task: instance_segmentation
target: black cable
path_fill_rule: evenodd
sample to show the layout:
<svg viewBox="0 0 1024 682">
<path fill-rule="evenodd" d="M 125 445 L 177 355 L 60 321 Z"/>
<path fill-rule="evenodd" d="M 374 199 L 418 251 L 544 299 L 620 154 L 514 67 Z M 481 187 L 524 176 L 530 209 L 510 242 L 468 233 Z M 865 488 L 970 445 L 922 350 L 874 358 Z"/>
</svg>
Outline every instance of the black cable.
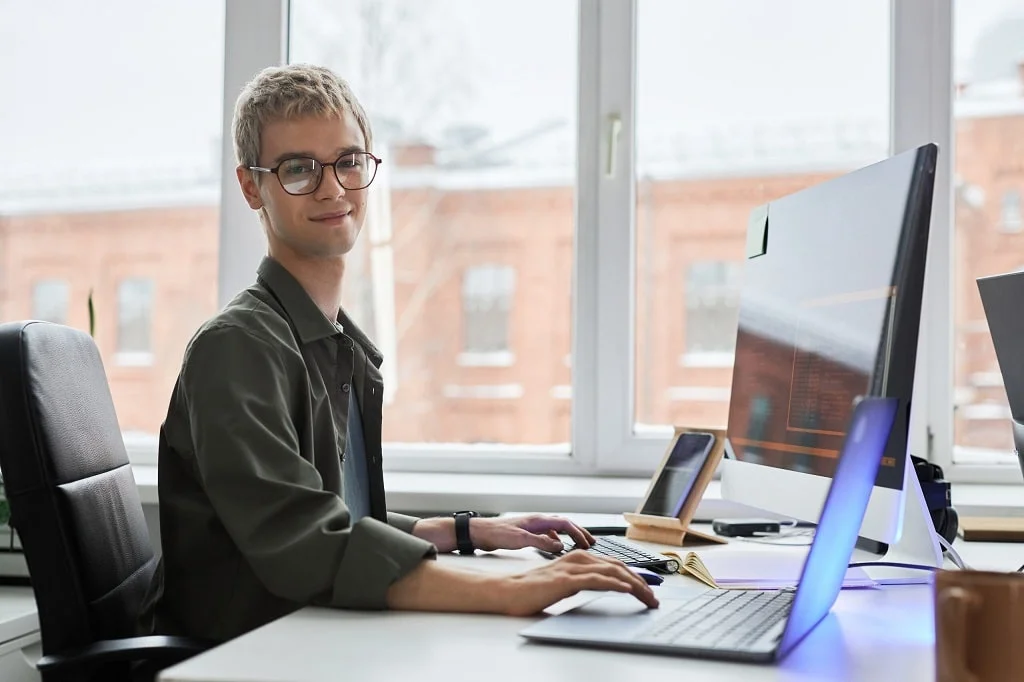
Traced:
<svg viewBox="0 0 1024 682">
<path fill-rule="evenodd" d="M 857 562 L 848 564 L 849 568 L 872 566 L 890 567 L 931 571 L 937 571 L 940 567 L 896 562 L 872 561 L 866 562 Z"/>
</svg>

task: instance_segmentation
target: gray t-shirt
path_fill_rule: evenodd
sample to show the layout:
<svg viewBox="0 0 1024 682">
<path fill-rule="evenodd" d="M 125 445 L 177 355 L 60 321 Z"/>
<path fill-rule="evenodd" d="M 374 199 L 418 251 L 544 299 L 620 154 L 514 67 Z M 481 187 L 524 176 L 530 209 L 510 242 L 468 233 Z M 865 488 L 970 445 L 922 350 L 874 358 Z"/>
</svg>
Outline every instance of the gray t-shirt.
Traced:
<svg viewBox="0 0 1024 682">
<path fill-rule="evenodd" d="M 349 392 L 349 406 L 347 424 L 346 451 L 343 461 L 343 499 L 351 514 L 351 523 L 354 524 L 362 518 L 370 514 L 369 501 L 369 491 L 365 443 L 360 411 L 355 390 Z"/>
</svg>

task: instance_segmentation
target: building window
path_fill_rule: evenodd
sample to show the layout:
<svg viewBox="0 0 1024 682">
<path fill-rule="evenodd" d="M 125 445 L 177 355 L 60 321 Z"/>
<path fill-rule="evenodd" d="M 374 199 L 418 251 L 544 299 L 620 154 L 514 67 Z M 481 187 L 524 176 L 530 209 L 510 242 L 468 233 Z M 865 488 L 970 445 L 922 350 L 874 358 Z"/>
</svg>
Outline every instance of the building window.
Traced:
<svg viewBox="0 0 1024 682">
<path fill-rule="evenodd" d="M 42 280 L 35 283 L 33 290 L 32 307 L 32 319 L 46 321 L 63 325 L 67 324 L 69 291 L 67 282 L 60 280 Z"/>
<path fill-rule="evenodd" d="M 720 364 L 731 365 L 735 345 L 740 295 L 741 263 L 728 261 L 692 262 L 687 271 L 685 285 L 686 325 L 684 339 L 684 363 L 689 364 L 702 364 L 704 359 L 720 359 Z"/>
<path fill-rule="evenodd" d="M 1022 228 L 1021 201 L 1020 192 L 1014 189 L 1005 191 L 1002 198 L 1001 215 L 1001 227 L 1003 231 L 1010 232 L 1019 232 Z"/>
<path fill-rule="evenodd" d="M 510 348 L 509 320 L 515 289 L 515 272 L 512 267 L 503 265 L 484 265 L 466 268 L 462 282 L 463 338 L 462 352 L 459 359 L 460 364 L 511 365 L 513 357 Z"/>
<path fill-rule="evenodd" d="M 154 292 L 154 282 L 147 278 L 131 278 L 120 281 L 118 288 L 117 363 L 123 365 L 151 365 L 153 360 L 152 345 L 152 315 Z"/>
</svg>

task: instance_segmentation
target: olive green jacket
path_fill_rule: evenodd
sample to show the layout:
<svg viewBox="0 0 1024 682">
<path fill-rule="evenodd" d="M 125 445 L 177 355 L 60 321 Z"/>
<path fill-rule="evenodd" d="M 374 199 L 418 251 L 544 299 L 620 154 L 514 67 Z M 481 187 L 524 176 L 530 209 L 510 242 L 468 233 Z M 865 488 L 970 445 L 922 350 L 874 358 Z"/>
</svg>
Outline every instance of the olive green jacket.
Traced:
<svg viewBox="0 0 1024 682">
<path fill-rule="evenodd" d="M 342 312 L 337 325 L 324 316 L 295 278 L 276 261 L 265 257 L 258 270 L 257 282 L 234 298 L 222 311 L 204 324 L 189 343 L 160 434 L 158 480 L 162 556 L 139 623 L 142 631 L 227 640 L 306 605 L 375 609 L 386 608 L 385 594 L 391 584 L 436 552 L 435 546 L 410 534 L 417 519 L 387 512 L 381 463 L 382 385 L 379 351 Z M 350 390 L 357 391 L 365 439 L 371 515 L 352 524 L 343 498 L 342 459 L 346 450 L 348 399 Z"/>
</svg>

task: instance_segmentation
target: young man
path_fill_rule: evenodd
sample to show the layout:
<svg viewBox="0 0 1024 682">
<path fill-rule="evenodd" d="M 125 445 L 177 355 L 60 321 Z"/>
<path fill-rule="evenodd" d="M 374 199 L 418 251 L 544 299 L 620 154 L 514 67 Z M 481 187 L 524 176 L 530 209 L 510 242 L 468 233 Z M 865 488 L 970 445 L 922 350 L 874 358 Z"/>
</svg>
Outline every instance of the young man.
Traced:
<svg viewBox="0 0 1024 682">
<path fill-rule="evenodd" d="M 239 186 L 250 207 L 257 212 L 268 240 L 268 255 L 258 268 L 256 281 L 201 327 L 189 344 L 160 435 L 159 488 L 163 556 L 143 615 L 144 629 L 221 640 L 232 638 L 304 605 L 529 614 L 584 589 L 629 591 L 648 606 L 658 605 L 649 587 L 623 564 L 576 551 L 527 573 L 505 577 L 457 569 L 432 561 L 438 551 L 534 547 L 559 551 L 558 533 L 565 533 L 586 547 L 594 538 L 564 518 L 537 516 L 515 519 L 460 518 L 458 535 L 454 518 L 419 519 L 386 512 L 381 463 L 382 389 L 379 352 L 339 307 L 346 258 L 359 234 L 377 164 L 366 114 L 345 82 L 327 69 L 307 65 L 265 69 L 245 87 L 236 104 L 233 126 Z"/>
</svg>

